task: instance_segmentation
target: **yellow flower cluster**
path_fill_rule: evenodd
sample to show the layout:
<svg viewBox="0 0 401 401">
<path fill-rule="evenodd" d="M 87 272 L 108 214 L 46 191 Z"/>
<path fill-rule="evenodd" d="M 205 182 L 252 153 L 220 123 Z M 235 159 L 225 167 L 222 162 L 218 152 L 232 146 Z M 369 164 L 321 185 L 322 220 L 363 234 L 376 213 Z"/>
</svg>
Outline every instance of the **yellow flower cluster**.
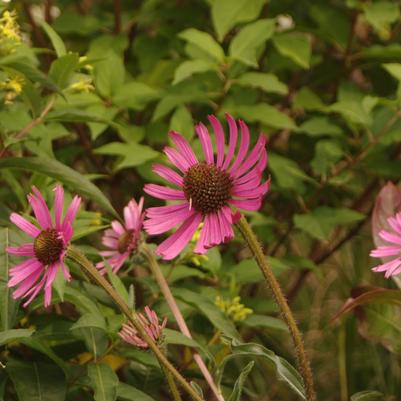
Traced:
<svg viewBox="0 0 401 401">
<path fill-rule="evenodd" d="M 91 82 L 91 79 L 81 77 L 78 81 L 70 85 L 69 88 L 72 92 L 79 93 L 88 93 L 94 90 L 95 89 Z"/>
<path fill-rule="evenodd" d="M 216 306 L 227 316 L 235 322 L 241 321 L 245 319 L 249 315 L 253 313 L 252 309 L 246 307 L 240 302 L 241 300 L 239 296 L 237 296 L 232 299 L 224 299 L 218 295 L 215 300 Z"/>
<path fill-rule="evenodd" d="M 17 22 L 17 15 L 15 11 L 4 11 L 0 19 L 0 46 L 2 55 L 12 53 L 15 49 L 21 42 L 20 28 Z"/>
<path fill-rule="evenodd" d="M 9 104 L 13 103 L 14 100 L 22 91 L 24 83 L 24 78 L 21 76 L 14 75 L 16 76 L 10 77 L 2 81 L 0 81 L 0 89 L 2 92 L 4 96 L 4 102 L 5 104 Z"/>
</svg>

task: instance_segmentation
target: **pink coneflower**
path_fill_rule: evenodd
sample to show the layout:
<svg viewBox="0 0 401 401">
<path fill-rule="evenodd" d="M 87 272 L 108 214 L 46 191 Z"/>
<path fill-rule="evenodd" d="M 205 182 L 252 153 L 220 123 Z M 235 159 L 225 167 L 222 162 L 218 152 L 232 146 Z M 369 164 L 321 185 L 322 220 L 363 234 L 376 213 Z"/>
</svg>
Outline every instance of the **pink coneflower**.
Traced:
<svg viewBox="0 0 401 401">
<path fill-rule="evenodd" d="M 140 320 L 147 334 L 157 343 L 161 340 L 163 329 L 165 328 L 167 321 L 166 317 L 160 325 L 159 319 L 155 311 L 151 310 L 147 305 L 144 309 L 145 314 L 138 313 L 139 320 Z M 119 336 L 126 342 L 132 345 L 136 346 L 140 348 L 147 349 L 148 345 L 141 337 L 137 330 L 130 324 L 124 324 L 120 332 L 119 331 Z"/>
<path fill-rule="evenodd" d="M 141 231 L 143 224 L 144 215 L 142 212 L 144 199 L 140 198 L 139 205 L 133 198 L 124 209 L 124 226 L 119 221 L 115 220 L 112 223 L 112 228 L 106 230 L 103 236 L 102 243 L 112 250 L 103 251 L 99 253 L 107 259 L 96 264 L 103 274 L 107 271 L 105 270 L 106 263 L 110 265 L 114 273 L 117 273 L 124 263 L 132 254 L 136 250 L 140 236 Z"/>
<path fill-rule="evenodd" d="M 180 173 L 159 164 L 153 165 L 153 171 L 178 188 L 174 189 L 154 184 L 147 184 L 144 189 L 148 194 L 160 199 L 181 201 L 179 204 L 149 208 L 146 212 L 147 219 L 144 224 L 147 232 L 152 235 L 163 233 L 182 223 L 179 229 L 157 247 L 157 254 L 168 260 L 177 256 L 191 239 L 202 221 L 204 224 L 194 252 L 205 253 L 208 248 L 233 239 L 233 224 L 240 214 L 232 212 L 231 207 L 252 211 L 258 210 L 261 206 L 263 197 L 269 189 L 269 181 L 261 183 L 262 175 L 267 163 L 266 137 L 261 134 L 253 150 L 247 156 L 250 140 L 249 129 L 243 121 L 239 120 L 241 139 L 237 154 L 234 157 L 237 143 L 238 131 L 236 121 L 226 113 L 230 136 L 227 152 L 225 152 L 225 143 L 223 127 L 215 116 L 208 116 L 216 137 L 217 153 L 214 157 L 211 137 L 205 125 L 201 123 L 196 126 L 196 131 L 199 137 L 205 158 L 205 162 L 199 162 L 189 144 L 179 133 L 170 132 L 170 136 L 177 148 L 165 147 L 164 152 Z"/>
<path fill-rule="evenodd" d="M 378 235 L 387 245 L 380 245 L 375 249 L 371 251 L 370 256 L 383 259 L 384 263 L 381 264 L 371 269 L 376 272 L 385 272 L 385 277 L 387 278 L 401 273 L 401 211 L 393 216 L 388 218 L 387 222 L 390 227 L 388 230 L 381 230 Z"/>
<path fill-rule="evenodd" d="M 32 208 L 40 228 L 31 223 L 17 213 L 12 213 L 9 220 L 28 235 L 34 239 L 33 243 L 7 248 L 8 253 L 30 258 L 10 269 L 9 287 L 19 286 L 13 293 L 13 298 L 29 298 L 23 305 L 27 306 L 38 294 L 44 286 L 44 306 L 50 306 L 52 296 L 52 286 L 59 268 L 61 268 L 66 280 L 69 281 L 71 277 L 68 269 L 63 260 L 67 249 L 68 244 L 72 237 L 73 233 L 72 225 L 81 201 L 81 197 L 75 196 L 70 204 L 63 220 L 62 215 L 64 204 L 64 190 L 59 184 L 54 189 L 55 194 L 54 207 L 54 223 L 48 208 L 40 192 L 36 187 L 32 187 L 33 193 L 28 195 L 28 200 Z"/>
</svg>

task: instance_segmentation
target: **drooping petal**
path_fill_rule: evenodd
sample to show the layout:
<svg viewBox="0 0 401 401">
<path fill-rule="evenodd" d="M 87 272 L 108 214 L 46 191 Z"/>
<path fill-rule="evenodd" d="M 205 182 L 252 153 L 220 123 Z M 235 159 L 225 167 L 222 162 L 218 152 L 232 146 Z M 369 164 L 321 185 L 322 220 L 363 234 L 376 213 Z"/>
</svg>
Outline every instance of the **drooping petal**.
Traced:
<svg viewBox="0 0 401 401">
<path fill-rule="evenodd" d="M 229 133 L 230 135 L 229 140 L 229 144 L 227 154 L 224 161 L 222 168 L 223 170 L 227 169 L 227 168 L 231 162 L 232 158 L 234 154 L 237 142 L 238 132 L 237 124 L 236 123 L 234 119 L 230 114 L 226 113 L 226 117 L 229 127 Z"/>
<path fill-rule="evenodd" d="M 214 162 L 213 150 L 210 135 L 206 127 L 203 123 L 200 123 L 196 125 L 196 131 L 198 135 L 201 142 L 202 147 L 206 162 L 209 164 L 213 164 Z"/>
<path fill-rule="evenodd" d="M 10 271 L 10 279 L 8 282 L 8 287 L 13 287 L 23 281 L 28 277 L 35 273 L 44 269 L 42 264 L 37 260 L 32 258 L 25 261 L 13 267 Z"/>
<path fill-rule="evenodd" d="M 144 188 L 144 191 L 148 194 L 159 199 L 170 200 L 184 200 L 186 199 L 183 191 L 181 190 L 174 189 L 155 184 L 146 184 Z"/>
<path fill-rule="evenodd" d="M 187 219 L 176 232 L 175 232 L 158 246 L 157 250 L 157 254 L 161 256 L 166 260 L 170 260 L 177 256 L 185 247 L 192 238 L 202 219 L 202 215 L 194 211 L 193 212 L 192 216 Z"/>
<path fill-rule="evenodd" d="M 54 191 L 55 195 L 54 207 L 55 221 L 55 225 L 57 230 L 61 230 L 62 215 L 64 206 L 64 191 L 62 186 L 60 185 L 56 185 L 56 186 L 53 191 Z"/>
<path fill-rule="evenodd" d="M 380 246 L 370 252 L 370 256 L 378 258 L 381 258 L 391 256 L 401 255 L 401 246 Z"/>
<path fill-rule="evenodd" d="M 10 218 L 11 222 L 13 223 L 19 228 L 27 234 L 32 237 L 35 238 L 40 234 L 40 230 L 31 223 L 29 222 L 24 218 L 18 214 L 16 213 L 11 213 Z"/>
<path fill-rule="evenodd" d="M 189 209 L 189 206 L 187 202 L 185 203 L 156 207 L 151 207 L 146 209 L 146 216 L 149 218 L 161 218 L 166 219 L 170 217 L 170 215 L 181 211 L 185 209 Z"/>
<path fill-rule="evenodd" d="M 34 251 L 34 247 L 33 244 L 25 244 L 20 246 L 14 247 L 11 246 L 6 248 L 7 252 L 11 254 L 22 256 L 33 256 L 35 255 Z"/>
<path fill-rule="evenodd" d="M 239 120 L 239 123 L 241 131 L 241 141 L 238 153 L 232 165 L 229 169 L 229 171 L 235 173 L 237 168 L 240 166 L 248 151 L 249 146 L 250 138 L 249 130 L 246 124 L 241 120 Z"/>
<path fill-rule="evenodd" d="M 168 219 L 164 218 L 151 219 L 144 221 L 144 227 L 148 234 L 153 235 L 161 234 L 169 230 L 178 225 L 188 218 L 193 214 L 193 211 L 188 208 L 182 208 L 182 209 L 171 214 Z"/>
</svg>

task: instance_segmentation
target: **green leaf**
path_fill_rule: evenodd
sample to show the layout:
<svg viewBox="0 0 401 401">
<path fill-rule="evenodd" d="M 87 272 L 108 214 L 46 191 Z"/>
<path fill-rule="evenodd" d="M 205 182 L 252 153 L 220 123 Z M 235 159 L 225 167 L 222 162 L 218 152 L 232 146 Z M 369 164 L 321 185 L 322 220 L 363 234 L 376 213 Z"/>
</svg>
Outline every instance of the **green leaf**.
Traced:
<svg viewBox="0 0 401 401">
<path fill-rule="evenodd" d="M 378 401 L 382 400 L 384 395 L 381 393 L 377 391 L 370 390 L 366 390 L 353 394 L 351 397 L 350 401 Z"/>
<path fill-rule="evenodd" d="M 306 399 L 301 377 L 297 370 L 289 363 L 285 359 L 278 356 L 272 351 L 259 344 L 253 343 L 242 343 L 232 338 L 231 343 L 232 354 L 224 358 L 216 373 L 216 381 L 218 385 L 220 385 L 226 364 L 230 361 L 239 357 L 248 357 L 254 359 L 255 357 L 262 358 L 270 362 L 271 366 L 275 368 L 278 379 L 285 382 L 289 387 L 303 399 Z"/>
<path fill-rule="evenodd" d="M 273 42 L 279 53 L 284 56 L 289 58 L 304 69 L 309 69 L 310 65 L 311 49 L 311 41 L 309 35 L 298 32 L 287 32 L 279 35 L 274 35 Z"/>
<path fill-rule="evenodd" d="M 18 308 L 18 304 L 12 297 L 10 288 L 8 287 L 10 263 L 10 255 L 6 252 L 6 248 L 10 245 L 10 239 L 9 241 L 10 232 L 8 228 L 1 228 L 0 231 L 0 323 L 1 323 L 0 327 L 1 331 L 8 331 L 13 327 L 16 319 Z"/>
<path fill-rule="evenodd" d="M 199 48 L 214 60 L 220 63 L 224 61 L 224 52 L 221 47 L 209 33 L 198 30 L 194 28 L 190 28 L 181 32 L 178 36 L 182 39 L 195 46 Z"/>
<path fill-rule="evenodd" d="M 235 383 L 233 390 L 228 401 L 240 401 L 244 385 L 247 378 L 253 367 L 255 362 L 251 361 L 242 369 L 240 374 L 236 382 Z"/>
<path fill-rule="evenodd" d="M 384 66 L 382 67 L 390 73 L 393 77 L 399 81 L 401 81 L 401 64 L 399 63 L 385 63 L 381 65 Z"/>
<path fill-rule="evenodd" d="M 214 63 L 206 60 L 200 59 L 190 60 L 185 61 L 179 65 L 175 71 L 174 79 L 172 84 L 174 85 L 190 77 L 194 74 L 204 73 L 205 72 L 215 70 L 217 69 L 217 65 Z"/>
<path fill-rule="evenodd" d="M 341 114 L 344 118 L 352 123 L 360 124 L 364 126 L 369 126 L 372 122 L 372 118 L 368 112 L 359 101 L 347 100 L 343 100 L 330 105 L 327 108 L 328 111 L 337 113 Z"/>
<path fill-rule="evenodd" d="M 34 333 L 34 330 L 30 329 L 10 329 L 12 330 L 7 330 L 0 332 L 0 346 L 19 339 L 29 337 Z"/>
<path fill-rule="evenodd" d="M 51 26 L 44 21 L 40 24 L 44 30 L 49 38 L 56 52 L 58 58 L 60 58 L 66 55 L 67 53 L 66 48 L 62 39 L 55 31 Z"/>
<path fill-rule="evenodd" d="M 183 135 L 186 139 L 191 140 L 194 135 L 194 126 L 191 113 L 189 111 L 185 106 L 179 106 L 175 111 L 171 117 L 169 130 L 176 131 Z"/>
<path fill-rule="evenodd" d="M 251 1 L 245 0 L 238 0 L 234 1 L 230 0 L 214 0 L 211 11 L 213 24 L 219 40 L 221 42 L 228 31 L 239 23 L 252 21 L 258 17 L 265 2 L 265 0 L 255 0 Z"/>
<path fill-rule="evenodd" d="M 0 160 L 0 168 L 14 168 L 28 170 L 34 172 L 43 174 L 58 180 L 83 196 L 93 200 L 114 216 L 118 217 L 117 213 L 114 209 L 109 201 L 97 187 L 81 174 L 67 166 L 53 159 L 30 157 L 25 157 L 23 158 L 4 158 Z"/>
<path fill-rule="evenodd" d="M 323 206 L 315 209 L 310 214 L 296 214 L 294 217 L 294 223 L 296 227 L 306 232 L 313 237 L 319 240 L 327 240 L 331 232 L 336 226 L 352 224 L 362 220 L 365 216 L 358 212 L 350 209 L 342 208 L 332 208 Z"/>
<path fill-rule="evenodd" d="M 233 338 L 238 338 L 239 335 L 232 322 L 225 317 L 224 315 L 210 299 L 203 295 L 189 290 L 184 288 L 176 288 L 173 290 L 174 296 L 175 296 L 182 301 L 190 305 L 201 312 L 209 319 L 211 323 L 223 333 Z"/>
<path fill-rule="evenodd" d="M 400 11 L 398 3 L 387 1 L 381 2 L 374 2 L 364 5 L 364 14 L 367 21 L 373 26 L 380 36 L 384 38 L 389 38 L 390 32 L 390 26 L 393 22 L 397 21 L 400 17 Z"/>
<path fill-rule="evenodd" d="M 70 328 L 70 330 L 74 330 L 83 328 L 92 327 L 98 328 L 104 330 L 105 332 L 106 328 L 106 323 L 104 317 L 100 314 L 96 314 L 86 313 L 79 318 L 78 321 L 73 324 Z"/>
<path fill-rule="evenodd" d="M 240 323 L 245 326 L 255 328 L 264 328 L 284 331 L 288 331 L 288 327 L 286 325 L 283 321 L 279 319 L 274 317 L 256 314 L 251 314 L 247 318 Z"/>
<path fill-rule="evenodd" d="M 302 109 L 314 111 L 326 111 L 326 106 L 318 96 L 307 87 L 302 87 L 300 91 L 296 93 L 294 98 L 293 105 L 294 109 Z"/>
<path fill-rule="evenodd" d="M 117 397 L 117 389 L 119 385 L 119 380 L 117 376 L 110 366 L 106 364 L 102 363 L 103 364 L 90 364 L 88 367 L 88 376 L 90 380 L 92 387 L 94 391 L 94 401 L 115 401 Z"/>
<path fill-rule="evenodd" d="M 131 142 L 132 143 L 126 144 L 119 142 L 112 142 L 98 148 L 94 150 L 95 153 L 100 154 L 106 155 L 119 156 L 120 160 L 116 163 L 115 168 L 116 171 L 123 169 L 123 168 L 134 167 L 141 165 L 159 156 L 159 153 L 153 150 L 151 147 Z"/>
<path fill-rule="evenodd" d="M 276 75 L 272 74 L 257 72 L 247 72 L 234 80 L 234 83 L 242 86 L 251 87 L 257 88 L 262 90 L 267 93 L 275 93 L 283 95 L 287 94 L 288 90 L 288 86 L 279 80 Z"/>
<path fill-rule="evenodd" d="M 341 128 L 334 124 L 326 117 L 312 117 L 306 121 L 299 127 L 299 131 L 307 134 L 314 137 L 327 135 L 332 136 L 338 136 L 342 134 Z"/>
<path fill-rule="evenodd" d="M 18 401 L 57 401 L 64 400 L 66 396 L 66 379 L 63 372 L 57 365 L 33 362 L 23 362 L 11 359 L 7 364 L 6 370 L 10 377 L 13 383 L 18 396 Z"/>
<path fill-rule="evenodd" d="M 70 83 L 71 78 L 79 63 L 79 57 L 77 53 L 70 53 L 59 58 L 54 61 L 51 65 L 49 73 L 50 78 L 62 89 L 66 88 Z"/>
<path fill-rule="evenodd" d="M 94 70 L 94 78 L 95 86 L 97 90 L 102 96 L 107 97 L 111 97 L 118 93 L 124 82 L 125 78 L 125 69 L 122 58 L 112 51 L 105 54 L 104 59 L 96 63 Z"/>
<path fill-rule="evenodd" d="M 261 48 L 265 43 L 274 33 L 275 21 L 274 19 L 262 19 L 253 23 L 246 25 L 234 38 L 231 42 L 229 48 L 229 54 L 232 58 L 250 66 L 257 67 L 258 63 L 257 57 Z"/>
<path fill-rule="evenodd" d="M 132 386 L 125 383 L 120 382 L 118 385 L 117 390 L 117 395 L 118 399 L 125 401 L 155 401 L 154 399 L 143 392 Z"/>
<path fill-rule="evenodd" d="M 106 264 L 107 274 L 110 281 L 114 288 L 125 302 L 128 303 L 129 294 L 124 285 L 122 281 L 117 274 L 115 274 L 110 266 L 111 265 Z"/>
<path fill-rule="evenodd" d="M 180 332 L 172 329 L 164 328 L 163 333 L 166 344 L 183 345 L 190 347 L 197 348 L 201 348 L 201 346 L 193 339 L 186 336 Z"/>
<path fill-rule="evenodd" d="M 338 160 L 340 160 L 344 153 L 344 152 L 337 142 L 330 140 L 322 140 L 316 143 L 315 150 L 315 154 L 313 159 L 311 162 L 311 166 L 314 172 L 319 175 L 326 177 L 329 170 Z"/>
<path fill-rule="evenodd" d="M 116 91 L 114 96 L 112 100 L 114 104 L 123 108 L 128 108 L 139 111 L 144 109 L 148 103 L 161 97 L 159 91 L 141 82 L 134 82 L 132 81 L 125 84 Z"/>
<path fill-rule="evenodd" d="M 284 129 L 295 129 L 297 128 L 293 120 L 289 116 L 272 106 L 265 103 L 261 103 L 250 106 L 246 105 L 233 106 L 233 112 L 237 114 L 241 117 L 250 122 L 260 122 L 270 127 Z"/>
</svg>

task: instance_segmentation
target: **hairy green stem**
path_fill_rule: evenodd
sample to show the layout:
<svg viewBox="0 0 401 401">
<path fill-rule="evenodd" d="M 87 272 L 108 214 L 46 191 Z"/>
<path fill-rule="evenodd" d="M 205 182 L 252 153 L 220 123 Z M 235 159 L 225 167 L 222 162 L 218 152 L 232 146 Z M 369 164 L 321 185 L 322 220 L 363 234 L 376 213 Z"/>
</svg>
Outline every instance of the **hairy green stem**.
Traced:
<svg viewBox="0 0 401 401">
<path fill-rule="evenodd" d="M 170 371 L 168 371 L 160 362 L 161 369 L 162 369 L 164 373 L 171 393 L 173 397 L 174 401 L 182 401 L 182 399 L 178 388 L 172 375 Z M 164 355 L 167 355 L 167 347 L 163 347 L 162 351 Z"/>
<path fill-rule="evenodd" d="M 239 229 L 248 246 L 252 252 L 255 259 L 265 278 L 265 279 L 273 294 L 274 298 L 280 309 L 283 319 L 287 325 L 295 347 L 298 365 L 303 379 L 307 401 L 316 401 L 312 372 L 310 366 L 309 360 L 306 353 L 302 337 L 292 313 L 289 307 L 280 285 L 267 262 L 259 242 L 255 234 L 243 215 L 240 219 L 237 223 Z"/>
<path fill-rule="evenodd" d="M 196 401 L 204 401 L 186 380 L 168 360 L 160 349 L 150 336 L 146 332 L 139 319 L 135 311 L 131 310 L 125 302 L 109 282 L 100 274 L 98 270 L 77 248 L 70 246 L 67 251 L 67 256 L 82 267 L 86 274 L 106 291 L 122 312 L 126 315 L 129 320 L 138 331 L 140 335 L 148 345 L 165 369 L 169 371 L 186 392 Z"/>
<path fill-rule="evenodd" d="M 181 332 L 187 337 L 192 338 L 192 336 L 174 297 L 171 291 L 168 283 L 162 272 L 158 263 L 152 251 L 145 245 L 143 245 L 140 250 L 147 261 L 150 268 L 170 309 L 174 316 Z M 199 353 L 194 353 L 193 357 L 208 384 L 218 401 L 224 401 L 224 399 L 213 379 L 213 378 L 206 365 Z"/>
</svg>

